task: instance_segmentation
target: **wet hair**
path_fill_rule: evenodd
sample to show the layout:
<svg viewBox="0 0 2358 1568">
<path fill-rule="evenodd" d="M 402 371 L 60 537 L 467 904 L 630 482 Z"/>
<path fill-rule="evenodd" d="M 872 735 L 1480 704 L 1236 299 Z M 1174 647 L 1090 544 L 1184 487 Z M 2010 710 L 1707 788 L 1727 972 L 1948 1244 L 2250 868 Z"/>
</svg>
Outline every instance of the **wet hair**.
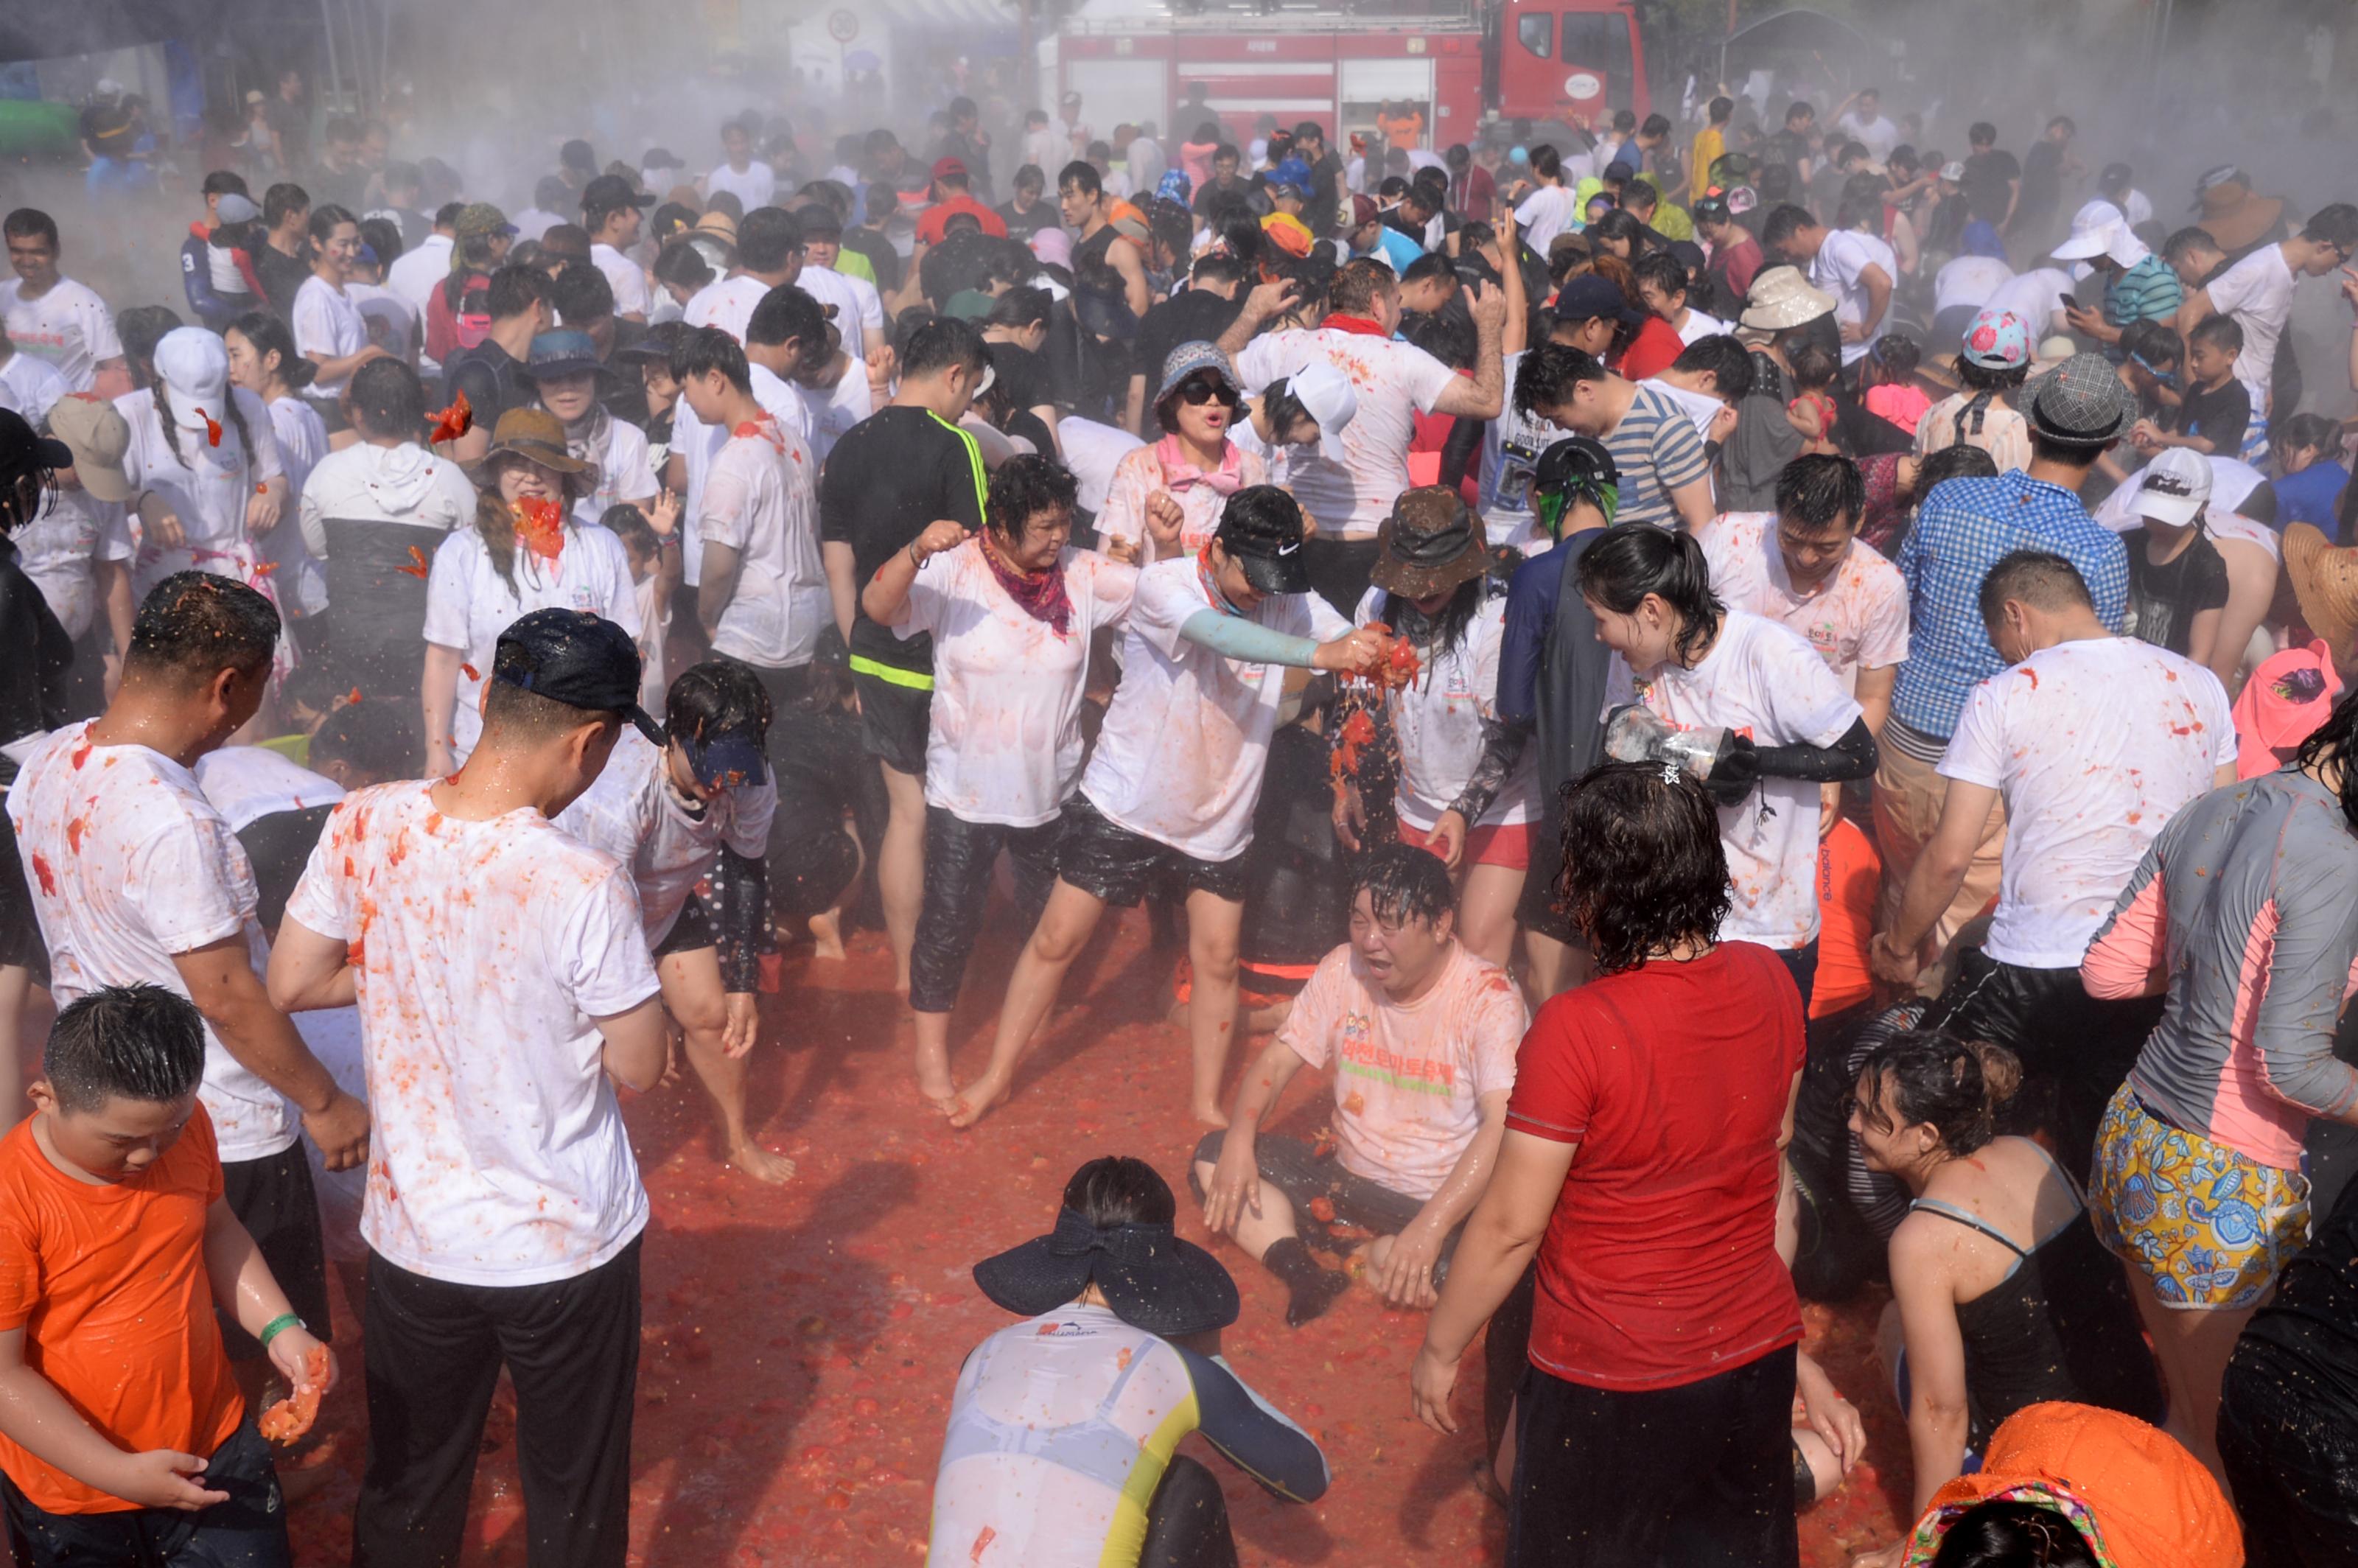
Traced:
<svg viewBox="0 0 2358 1568">
<path fill-rule="evenodd" d="M 947 317 L 935 317 L 910 332 L 900 351 L 903 382 L 962 366 L 977 378 L 989 360 L 988 347 L 977 328 L 968 321 Z"/>
<path fill-rule="evenodd" d="M 537 267 L 511 262 L 491 274 L 487 293 L 486 308 L 494 320 L 508 319 L 529 313 L 536 303 L 553 303 L 553 286 L 547 273 Z M 454 273 L 454 280 L 464 282 Z"/>
<path fill-rule="evenodd" d="M 141 983 L 101 988 L 80 997 L 59 1013 L 43 1051 L 42 1071 L 62 1112 L 96 1112 L 115 1097 L 156 1104 L 177 1101 L 195 1094 L 202 1076 L 207 1044 L 201 1017 L 191 1001 L 158 985 Z"/>
<path fill-rule="evenodd" d="M 1902 332 L 1888 332 L 1877 341 L 1870 351 L 1870 355 L 1889 380 L 1903 381 L 1914 374 L 1920 362 L 1921 348 L 1915 339 Z"/>
<path fill-rule="evenodd" d="M 329 240 L 337 227 L 348 223 L 358 226 L 358 217 L 348 209 L 334 203 L 323 203 L 311 210 L 308 225 L 308 232 L 315 246 Z"/>
<path fill-rule="evenodd" d="M 1994 146 L 1997 139 L 1997 131 L 1994 124 L 1987 122 L 1975 122 L 1969 126 L 1968 136 L 1969 146 Z"/>
<path fill-rule="evenodd" d="M 1400 283 L 1403 289 L 1412 285 L 1436 279 L 1444 281 L 1454 295 L 1459 286 L 1454 260 L 1444 253 L 1434 252 L 1419 255 L 1401 275 Z"/>
<path fill-rule="evenodd" d="M 1514 412 L 1526 418 L 1546 418 L 1546 410 L 1572 403 L 1574 386 L 1582 383 L 1602 383 L 1608 374 L 1603 363 L 1581 349 L 1545 341 L 1527 352 L 1519 368 L 1514 391 Z"/>
<path fill-rule="evenodd" d="M 1623 209 L 1629 216 L 1636 217 L 1635 210 L 1641 208 L 1648 211 L 1653 211 L 1659 204 L 1660 194 L 1651 182 L 1644 179 L 1633 178 L 1625 185 L 1622 197 Z"/>
<path fill-rule="evenodd" d="M 1996 1111 L 2017 1093 L 2023 1073 L 2014 1054 L 1993 1044 L 1963 1041 L 1935 1031 L 1911 1030 L 1898 1033 L 1872 1051 L 1862 1065 L 1857 1082 L 1875 1090 L 1861 1105 L 1861 1117 L 1884 1133 L 1916 1125 L 1932 1125 L 1944 1148 L 1956 1156 L 1969 1154 L 1987 1144 L 1996 1134 Z M 1883 1088 L 1887 1079 L 1896 1121 L 1886 1117 Z"/>
<path fill-rule="evenodd" d="M 31 523 L 56 496 L 59 488 L 55 470 L 38 460 L 35 443 L 27 443 L 0 463 L 0 535 L 9 535 Z M 21 482 L 29 480 L 33 493 L 28 509 L 23 509 L 18 492 Z M 32 430 L 37 437 L 49 433 L 47 418 Z"/>
<path fill-rule="evenodd" d="M 2206 317 L 2191 329 L 2188 336 L 2189 349 L 2198 343 L 2229 355 L 2240 354 L 2244 345 L 2244 334 L 2241 326 L 2232 316 L 2220 313 Z"/>
<path fill-rule="evenodd" d="M 1399 925 L 1415 922 L 1432 925 L 1455 907 L 1455 892 L 1448 872 L 1437 855 L 1398 841 L 1375 847 L 1359 860 L 1349 885 L 1352 903 L 1363 891 L 1369 894 L 1372 913 L 1379 922 Z"/>
<path fill-rule="evenodd" d="M 2006 555 L 1987 571 L 1979 591 L 1978 607 L 1985 625 L 1997 624 L 2009 600 L 2051 612 L 2063 611 L 2075 608 L 2093 609 L 2093 598 L 2084 579 L 2071 561 L 2057 554 L 2021 548 Z"/>
<path fill-rule="evenodd" d="M 374 255 L 376 265 L 381 269 L 387 268 L 403 254 L 404 247 L 399 226 L 389 219 L 371 217 L 362 219 L 359 224 L 360 240 Z"/>
<path fill-rule="evenodd" d="M 1593 252 L 1599 250 L 1599 240 L 1626 243 L 1631 246 L 1629 260 L 1647 254 L 1654 243 L 1654 237 L 1643 221 L 1625 209 L 1617 206 L 1589 224 L 1585 232 Z"/>
<path fill-rule="evenodd" d="M 298 353 L 290 328 L 275 313 L 259 309 L 246 312 L 229 324 L 229 329 L 246 338 L 259 359 L 266 360 L 275 353 L 278 362 L 276 373 L 291 391 L 299 391 L 313 383 L 318 366 Z"/>
<path fill-rule="evenodd" d="M 644 513 L 637 505 L 628 503 L 617 503 L 606 508 L 600 517 L 600 524 L 622 542 L 627 551 L 633 554 L 654 555 L 659 547 L 660 542 Z"/>
<path fill-rule="evenodd" d="M 611 283 L 594 264 L 585 261 L 568 261 L 550 280 L 550 303 L 566 327 L 577 328 L 614 315 L 615 301 Z"/>
<path fill-rule="evenodd" d="M 2165 262 L 2173 265 L 2197 251 L 2223 251 L 2216 239 L 2205 230 L 2190 225 L 2170 232 L 2160 248 Z"/>
<path fill-rule="evenodd" d="M 988 327 L 1016 330 L 1047 323 L 1052 312 L 1054 300 L 1045 289 L 1027 286 L 1009 288 L 995 299 L 984 324 Z"/>
<path fill-rule="evenodd" d="M 775 207 L 761 207 L 746 214 L 738 224 L 737 242 L 738 265 L 748 273 L 765 274 L 783 270 L 793 256 L 805 247 L 800 222 L 791 213 Z"/>
<path fill-rule="evenodd" d="M 1792 377 L 1797 386 L 1803 391 L 1816 391 L 1831 386 L 1840 373 L 1841 362 L 1838 353 L 1820 343 L 1812 340 L 1789 353 Z"/>
<path fill-rule="evenodd" d="M 1760 237 L 1760 243 L 1767 248 L 1775 248 L 1802 230 L 1819 227 L 1818 220 L 1809 211 L 1801 206 L 1788 203 L 1777 207 L 1768 214 Z"/>
<path fill-rule="evenodd" d="M 1400 330 L 1405 341 L 1422 350 L 1453 370 L 1470 368 L 1475 362 L 1477 346 L 1475 330 L 1469 314 L 1444 310 L 1433 312 L 1412 312 L 1402 319 Z"/>
<path fill-rule="evenodd" d="M 1057 178 L 1057 185 L 1060 191 L 1068 187 L 1085 195 L 1097 196 L 1102 193 L 1102 180 L 1096 168 L 1085 159 L 1071 161 L 1061 169 Z"/>
<path fill-rule="evenodd" d="M 2081 1531 L 2060 1511 L 2023 1501 L 1987 1501 L 1966 1509 L 1950 1524 L 1932 1560 L 1932 1568 L 2096 1568 L 2097 1561 Z"/>
<path fill-rule="evenodd" d="M 1715 807 L 1702 784 L 1682 773 L 1668 778 L 1659 762 L 1600 763 L 1565 788 L 1562 799 L 1563 866 L 1551 892 L 1558 908 L 1588 943 L 1601 972 L 1610 974 L 1641 967 L 1650 954 L 1682 942 L 1713 942 L 1732 904 L 1729 878 Z"/>
<path fill-rule="evenodd" d="M 1733 334 L 1718 333 L 1695 340 L 1684 348 L 1670 368 L 1685 373 L 1712 373 L 1717 395 L 1732 403 L 1748 396 L 1754 389 L 1755 378 L 1750 351 Z"/>
<path fill-rule="evenodd" d="M 1648 596 L 1658 597 L 1683 622 L 1672 646 L 1676 657 L 1683 664 L 1696 649 L 1717 635 L 1726 607 L 1712 590 L 1710 570 L 1701 545 L 1692 534 L 1641 524 L 1609 527 L 1585 552 L 1576 568 L 1579 593 L 1617 614 L 1633 615 Z"/>
<path fill-rule="evenodd" d="M 1190 276 L 1195 285 L 1204 286 L 1243 282 L 1247 269 L 1244 263 L 1235 254 L 1213 250 L 1195 260 Z"/>
<path fill-rule="evenodd" d="M 990 477 L 985 514 L 987 529 L 1011 546 L 1020 546 L 1031 519 L 1038 514 L 1062 512 L 1069 517 L 1076 503 L 1076 479 L 1068 470 L 1050 458 L 1021 453 L 1005 460 Z"/>
<path fill-rule="evenodd" d="M 2358 207 L 2346 203 L 2334 203 L 2322 208 L 2311 215 L 2301 232 L 2301 238 L 2309 242 L 2335 246 L 2347 254 L 2358 246 Z"/>
<path fill-rule="evenodd" d="M 2171 326 L 2158 319 L 2146 319 L 2131 323 L 2123 329 L 2119 345 L 2124 352 L 2145 361 L 2148 366 L 2164 368 L 2183 363 L 2184 341 Z"/>
<path fill-rule="evenodd" d="M 138 607 L 124 663 L 126 671 L 167 676 L 185 687 L 205 683 L 225 667 L 244 674 L 269 665 L 281 630 L 279 612 L 266 597 L 247 585 L 203 571 L 187 570 L 168 577 L 150 590 Z"/>
<path fill-rule="evenodd" d="M 416 441 L 425 420 L 425 394 L 418 373 L 404 360 L 389 357 L 371 361 L 354 373 L 348 385 L 347 406 L 350 417 L 367 436 Z"/>
<path fill-rule="evenodd" d="M 2031 366 L 2029 360 L 2011 366 L 1992 367 L 1976 363 L 1960 353 L 1955 360 L 1955 373 L 1962 386 L 1969 392 L 2005 391 L 2021 386 L 2028 378 Z"/>
<path fill-rule="evenodd" d="M 750 371 L 743 349 L 723 328 L 709 326 L 689 330 L 682 335 L 671 352 L 669 366 L 673 379 L 682 384 L 717 371 L 741 393 L 751 391 Z"/>
<path fill-rule="evenodd" d="M 1687 266 L 1666 250 L 1657 250 L 1642 254 L 1635 261 L 1631 271 L 1639 284 L 1650 283 L 1667 295 L 1685 295 L 1693 284 Z"/>
<path fill-rule="evenodd" d="M 2279 453 L 2306 448 L 2317 449 L 2328 460 L 2339 457 L 2342 438 L 2340 423 L 2317 413 L 2301 413 L 2271 425 L 2271 446 Z"/>
<path fill-rule="evenodd" d="M 751 666 L 726 658 L 712 658 L 689 668 L 673 679 L 666 694 L 665 724 L 670 734 L 699 743 L 726 735 L 741 735 L 764 743 L 774 714 L 770 697 Z"/>
<path fill-rule="evenodd" d="M 780 346 L 791 341 L 799 344 L 806 362 L 821 361 L 829 351 L 825 308 L 817 299 L 795 285 L 780 285 L 766 291 L 748 319 L 744 341 L 749 345 Z"/>
<path fill-rule="evenodd" d="M 300 185 L 283 181 L 272 185 L 265 191 L 263 202 L 263 219 L 268 228 L 276 230 L 292 215 L 308 211 L 311 204 L 308 192 Z"/>
<path fill-rule="evenodd" d="M 424 763 L 422 731 L 415 703 L 389 700 L 375 702 L 361 701 L 340 707 L 328 714 L 311 738 L 308 757 L 314 770 L 338 761 L 379 781 L 416 777 Z"/>
<path fill-rule="evenodd" d="M 1361 257 L 1338 267 L 1328 288 L 1331 310 L 1338 314 L 1356 317 L 1371 317 L 1379 301 L 1398 297 L 1399 279 L 1388 263 L 1376 257 Z"/>
<path fill-rule="evenodd" d="M 692 240 L 679 237 L 664 245 L 657 254 L 652 272 L 659 283 L 675 284 L 692 290 L 699 290 L 714 280 L 716 274 Z"/>
<path fill-rule="evenodd" d="M 1858 469 L 1849 459 L 1837 455 L 1804 455 L 1789 461 L 1779 473 L 1775 487 L 1776 505 L 1780 518 L 1791 520 L 1815 532 L 1830 529 L 1844 517 L 1855 530 L 1863 519 L 1865 508 L 1865 485 Z"/>
<path fill-rule="evenodd" d="M 1171 1225 L 1176 1220 L 1176 1199 L 1165 1180 L 1145 1161 L 1129 1156 L 1103 1156 L 1081 1165 L 1068 1180 L 1063 1194 L 1063 1207 L 1076 1213 L 1095 1228 L 1109 1228 L 1126 1225 Z"/>
<path fill-rule="evenodd" d="M 1542 144 L 1531 149 L 1529 157 L 1530 166 L 1536 177 L 1551 181 L 1557 180 L 1561 172 L 1561 157 L 1556 148 L 1550 145 Z"/>
<path fill-rule="evenodd" d="M 2330 762 L 2338 767 L 2341 776 L 2338 795 L 2344 816 L 2353 832 L 2358 832 L 2358 687 L 2353 687 L 2337 704 L 2324 723 L 2300 743 L 2297 760 L 2303 768 L 2320 768 Z M 2347 657 L 2347 650 L 2337 650 L 2342 656 Z"/>
</svg>

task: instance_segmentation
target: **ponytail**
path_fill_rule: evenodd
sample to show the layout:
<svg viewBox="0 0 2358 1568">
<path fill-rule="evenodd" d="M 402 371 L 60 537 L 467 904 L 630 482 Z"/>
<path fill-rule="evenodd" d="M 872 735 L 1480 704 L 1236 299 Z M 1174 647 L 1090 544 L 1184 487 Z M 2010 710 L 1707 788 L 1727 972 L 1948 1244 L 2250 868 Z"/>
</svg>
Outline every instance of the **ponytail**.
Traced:
<svg viewBox="0 0 2358 1568">
<path fill-rule="evenodd" d="M 1691 533 L 1643 524 L 1622 524 L 1608 528 L 1585 553 L 1576 568 L 1579 592 L 1617 614 L 1634 614 L 1647 596 L 1658 597 L 1682 619 L 1674 643 L 1674 654 L 1682 664 L 1716 637 L 1726 608 L 1713 591 L 1708 564 L 1701 545 Z"/>
</svg>

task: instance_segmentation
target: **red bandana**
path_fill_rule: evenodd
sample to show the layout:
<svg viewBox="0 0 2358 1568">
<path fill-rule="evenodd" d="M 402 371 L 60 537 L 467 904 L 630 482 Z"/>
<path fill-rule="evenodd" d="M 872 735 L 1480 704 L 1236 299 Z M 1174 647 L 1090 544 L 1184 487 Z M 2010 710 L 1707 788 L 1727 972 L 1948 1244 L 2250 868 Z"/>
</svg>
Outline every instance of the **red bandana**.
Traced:
<svg viewBox="0 0 2358 1568">
<path fill-rule="evenodd" d="M 1373 319 L 1336 313 L 1327 315 L 1320 323 L 1320 330 L 1332 330 L 1353 334 L 1390 339 L 1393 334 Z"/>
<path fill-rule="evenodd" d="M 980 540 L 982 553 L 999 584 L 1028 616 L 1049 625 L 1059 636 L 1068 635 L 1073 608 L 1060 562 L 1038 572 L 1025 572 L 1006 561 L 986 534 Z"/>
</svg>

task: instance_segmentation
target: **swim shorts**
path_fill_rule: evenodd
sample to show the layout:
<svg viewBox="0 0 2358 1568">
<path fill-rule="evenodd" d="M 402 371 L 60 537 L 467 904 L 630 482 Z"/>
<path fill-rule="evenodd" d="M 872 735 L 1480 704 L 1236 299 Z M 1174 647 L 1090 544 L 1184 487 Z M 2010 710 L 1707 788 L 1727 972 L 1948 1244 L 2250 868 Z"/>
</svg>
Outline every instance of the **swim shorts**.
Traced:
<svg viewBox="0 0 2358 1568">
<path fill-rule="evenodd" d="M 2098 1240 L 2143 1276 L 2161 1303 L 2180 1310 L 2237 1310 L 2257 1304 L 2287 1260 L 2306 1242 L 2309 1215 L 2308 1182 L 2299 1173 L 2263 1164 L 2237 1151 L 2172 1125 L 2151 1113 L 2126 1082 L 2112 1097 L 2100 1125 L 2089 1207 Z"/>
</svg>

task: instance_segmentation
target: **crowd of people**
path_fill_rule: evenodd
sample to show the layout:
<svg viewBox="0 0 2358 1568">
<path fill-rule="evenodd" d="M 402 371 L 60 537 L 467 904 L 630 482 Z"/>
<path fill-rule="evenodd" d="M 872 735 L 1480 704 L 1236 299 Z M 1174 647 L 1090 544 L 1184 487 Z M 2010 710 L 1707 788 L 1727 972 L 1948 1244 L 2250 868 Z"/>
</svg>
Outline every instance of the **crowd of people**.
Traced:
<svg viewBox="0 0 2358 1568">
<path fill-rule="evenodd" d="M 2343 396 L 2295 362 L 2290 311 L 2312 278 L 2358 305 L 2358 206 L 2295 212 L 2233 166 L 2204 173 L 2174 232 L 2124 163 L 2089 174 L 2061 116 L 2022 148 L 1975 123 L 1953 158 L 1866 90 L 1833 107 L 1709 99 L 1692 125 L 1635 114 L 1430 151 L 1421 106 L 1388 103 L 1374 133 L 1223 113 L 1098 137 L 1069 96 L 1001 149 L 957 98 L 920 151 L 883 127 L 817 148 L 749 111 L 687 161 L 659 146 L 602 164 L 586 141 L 482 191 L 371 123 L 297 115 L 299 78 L 255 102 L 241 156 L 176 199 L 182 300 L 106 299 L 76 279 L 77 214 L 8 211 L 0 313 L 0 1065 L 40 1056 L 0 1162 L 0 1488 L 18 1562 L 286 1563 L 287 1485 L 274 1462 L 336 1381 L 329 1275 L 363 1315 L 368 1448 L 352 1549 L 362 1565 L 457 1562 L 483 1420 L 503 1372 L 515 1388 L 531 1561 L 621 1563 L 628 1528 L 645 1193 L 616 1095 L 692 1080 L 737 1173 L 791 1182 L 747 1104 L 779 951 L 881 925 L 907 1012 L 912 1105 L 958 1130 L 1059 1083 L 1026 1057 L 1109 908 L 1145 907 L 1169 951 L 1197 1143 L 1082 1165 L 1048 1234 L 976 1265 L 982 1293 L 1019 1317 L 967 1358 L 938 1465 L 930 1563 L 1233 1564 L 1219 1477 L 1174 1449 L 1193 1431 L 1281 1499 L 1320 1496 L 1328 1461 L 1218 1353 L 1239 1289 L 1214 1254 L 1176 1238 L 1181 1177 L 1206 1231 L 1271 1274 L 1300 1332 L 1355 1285 L 1425 1317 L 1408 1406 L 1442 1433 L 1479 1338 L 1486 1463 L 1513 1564 L 1798 1563 L 1796 1517 L 1861 1462 L 1869 1400 L 1905 1417 L 1917 1522 L 1862 1563 L 2342 1563 L 2358 1508 L 2358 1198 L 2346 1184 L 2358 1075 L 2334 1049 L 2358 952 L 2358 568 Z M 1885 1388 L 1840 1388 L 1802 1349 L 1801 1299 L 1841 1300 L 1882 1282 Z M 1022 946 L 1003 978 L 972 963 L 999 906 Z M 957 1061 L 961 997 L 997 1019 Z M 1281 1114 L 1306 1065 L 1318 1104 Z"/>
</svg>

